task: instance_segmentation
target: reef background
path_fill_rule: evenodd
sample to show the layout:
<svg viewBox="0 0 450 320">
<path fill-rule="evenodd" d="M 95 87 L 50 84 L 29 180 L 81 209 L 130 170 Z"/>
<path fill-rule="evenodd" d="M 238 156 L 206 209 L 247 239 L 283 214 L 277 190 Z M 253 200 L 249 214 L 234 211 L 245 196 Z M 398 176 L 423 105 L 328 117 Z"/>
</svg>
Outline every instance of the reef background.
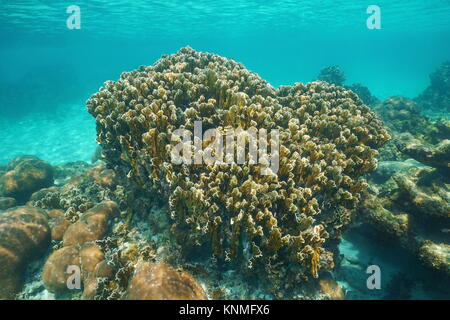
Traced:
<svg viewBox="0 0 450 320">
<path fill-rule="evenodd" d="M 301 82 L 305 83 L 317 79 L 320 69 L 337 64 L 345 74 L 345 84 L 360 83 L 369 88 L 371 93 L 381 101 L 391 96 L 418 97 L 430 83 L 429 75 L 444 62 L 450 60 L 450 3 L 444 0 L 424 1 L 378 1 L 382 14 L 382 30 L 370 30 L 366 29 L 366 1 L 322 1 L 318 4 L 307 1 L 279 1 L 276 5 L 260 1 L 150 1 L 133 1 L 132 8 L 127 1 L 77 1 L 82 13 L 81 30 L 66 29 L 66 9 L 70 1 L 8 1 L 0 2 L 0 165 L 5 165 L 16 156 L 31 154 L 54 165 L 77 161 L 91 162 L 96 146 L 95 120 L 87 113 L 85 102 L 107 80 L 117 80 L 122 72 L 134 70 L 141 65 L 151 65 L 163 54 L 173 53 L 186 44 L 199 51 L 212 52 L 241 62 L 251 71 L 257 73 L 275 87 Z M 427 278 L 429 274 L 412 256 L 389 242 L 381 243 L 378 236 L 371 237 L 373 230 L 349 230 L 339 247 L 344 257 L 338 280 L 348 291 L 347 298 L 383 298 L 386 294 L 367 291 L 360 283 L 366 278 L 365 267 L 370 264 L 379 264 L 388 278 L 397 277 L 405 288 L 410 280 Z M 448 294 L 418 287 L 409 297 L 418 298 L 448 298 Z M 449 116 L 449 111 L 437 108 L 420 111 L 432 117 Z M 36 298 L 48 297 L 38 290 Z M 407 275 L 397 276 L 406 269 Z"/>
</svg>

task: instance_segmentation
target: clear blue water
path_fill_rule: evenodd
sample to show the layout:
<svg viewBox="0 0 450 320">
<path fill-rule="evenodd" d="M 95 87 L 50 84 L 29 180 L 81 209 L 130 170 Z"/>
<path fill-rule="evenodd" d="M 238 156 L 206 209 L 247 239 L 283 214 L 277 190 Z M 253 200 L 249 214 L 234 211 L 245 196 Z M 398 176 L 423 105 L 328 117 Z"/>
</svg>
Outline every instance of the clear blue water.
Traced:
<svg viewBox="0 0 450 320">
<path fill-rule="evenodd" d="M 412 1 L 320 0 L 245 1 L 239 0 L 193 1 L 135 0 L 131 1 L 91 0 L 64 1 L 56 0 L 0 0 L 0 164 L 6 163 L 14 157 L 23 154 L 33 154 L 54 164 L 80 160 L 89 161 L 95 149 L 95 122 L 85 109 L 85 100 L 107 80 L 116 80 L 122 72 L 135 69 L 139 66 L 153 64 L 162 54 L 173 53 L 186 44 L 197 50 L 213 52 L 239 61 L 275 86 L 313 81 L 322 67 L 338 64 L 347 76 L 346 84 L 361 83 L 368 87 L 380 100 L 396 94 L 412 98 L 421 93 L 429 83 L 429 74 L 443 62 L 450 59 L 450 0 L 416 0 Z M 381 8 L 382 30 L 368 30 L 366 26 L 366 7 L 375 3 Z M 74 3 L 81 8 L 81 30 L 69 30 L 66 26 L 66 8 Z"/>
<path fill-rule="evenodd" d="M 27 148 L 27 141 L 21 141 L 16 150 L 8 140 L 20 130 L 26 131 L 31 139 L 30 144 L 37 143 L 37 155 L 54 162 L 72 161 L 80 157 L 80 149 L 73 146 L 82 142 L 73 132 L 69 119 L 65 118 L 63 122 L 69 137 L 56 143 L 67 144 L 66 152 L 54 152 L 50 144 L 61 121 L 51 124 L 54 114 L 69 107 L 73 110 L 74 123 L 83 137 L 94 137 L 94 127 L 84 110 L 84 101 L 107 80 L 116 80 L 122 72 L 153 63 L 163 54 L 174 52 L 187 44 L 197 50 L 214 52 L 238 60 L 275 86 L 314 80 L 321 68 L 338 64 L 347 76 L 347 83 L 359 82 L 367 86 L 376 97 L 383 98 L 394 95 L 416 96 L 428 85 L 428 74 L 444 61 L 450 59 L 450 0 L 404 1 L 376 1 L 381 10 L 382 30 L 368 30 L 366 25 L 368 1 L 352 1 L 287 1 L 177 1 L 76 1 L 81 10 L 81 30 L 70 30 L 65 26 L 68 15 L 65 10 L 73 2 L 51 0 L 31 1 L 1 0 L 0 5 L 0 88 L 8 94 L 0 102 L 0 144 L 9 148 L 0 154 L 0 164 Z M 40 126 L 34 116 L 23 125 L 18 125 L 18 120 L 31 113 L 47 116 L 49 123 Z M 82 160 L 88 159 L 94 145 L 88 143 Z"/>
</svg>

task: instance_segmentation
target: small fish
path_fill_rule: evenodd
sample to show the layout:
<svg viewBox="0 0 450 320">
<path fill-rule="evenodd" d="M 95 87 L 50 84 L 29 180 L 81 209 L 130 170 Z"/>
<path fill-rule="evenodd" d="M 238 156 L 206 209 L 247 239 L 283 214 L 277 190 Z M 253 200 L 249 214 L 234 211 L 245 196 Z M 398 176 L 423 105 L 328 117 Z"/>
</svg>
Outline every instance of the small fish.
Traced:
<svg viewBox="0 0 450 320">
<path fill-rule="evenodd" d="M 441 232 L 446 233 L 450 233 L 450 229 L 448 228 L 443 228 L 445 229 L 441 229 Z"/>
</svg>

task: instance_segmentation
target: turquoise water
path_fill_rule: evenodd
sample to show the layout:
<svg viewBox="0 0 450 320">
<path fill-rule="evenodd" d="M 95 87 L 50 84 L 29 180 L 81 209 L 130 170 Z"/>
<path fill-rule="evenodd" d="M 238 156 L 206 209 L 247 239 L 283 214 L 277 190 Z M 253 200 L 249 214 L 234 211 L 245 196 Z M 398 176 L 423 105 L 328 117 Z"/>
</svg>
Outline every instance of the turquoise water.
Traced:
<svg viewBox="0 0 450 320">
<path fill-rule="evenodd" d="M 122 72 L 153 64 L 162 54 L 174 53 L 181 47 L 188 45 L 199 51 L 208 51 L 239 61 L 275 86 L 315 80 L 320 70 L 326 66 L 339 65 L 346 76 L 346 84 L 361 83 L 381 100 L 394 95 L 400 95 L 411 98 L 418 96 L 429 84 L 429 74 L 445 61 L 450 60 L 450 0 L 396 1 L 389 0 L 365 1 L 322 0 L 244 1 L 239 0 L 153 1 L 136 0 L 132 1 L 80 0 L 76 1 L 42 0 L 0 0 L 0 164 L 5 164 L 17 155 L 32 154 L 55 165 L 73 161 L 90 161 L 96 147 L 95 121 L 86 111 L 85 102 L 106 80 L 117 80 Z M 370 31 L 366 26 L 366 8 L 373 3 L 380 7 L 382 29 Z M 81 8 L 81 30 L 71 30 L 66 27 L 66 8 L 74 3 Z M 357 250 L 345 241 L 344 245 L 356 256 Z"/>
<path fill-rule="evenodd" d="M 450 56 L 450 0 L 416 1 L 376 1 L 381 10 L 381 30 L 369 30 L 366 26 L 368 1 L 213 1 L 76 1 L 81 11 L 81 30 L 69 30 L 66 25 L 66 8 L 74 3 L 70 1 L 14 1 L 2 0 L 0 14 L 0 84 L 6 94 L 0 102 L 0 115 L 2 127 L 0 143 L 8 149 L 0 155 L 0 163 L 28 148 L 26 143 L 39 145 L 32 150 L 46 160 L 57 162 L 72 161 L 80 158 L 80 149 L 75 146 L 87 137 L 94 138 L 94 125 L 84 111 L 84 101 L 107 80 L 116 80 L 122 72 L 153 63 L 163 54 L 171 53 L 188 44 L 197 50 L 213 52 L 239 61 L 275 86 L 314 80 L 321 68 L 331 65 L 339 65 L 347 77 L 347 83 L 359 82 L 368 87 L 374 95 L 381 99 L 392 95 L 417 96 L 429 83 L 428 75 Z M 65 152 L 55 152 L 50 144 L 60 126 L 69 135 L 57 143 Z M 67 117 L 61 122 L 53 115 L 68 108 L 73 111 L 73 125 Z M 29 136 L 20 143 L 9 143 L 11 135 Z M 94 146 L 85 142 L 86 154 L 80 159 L 87 160 Z M 34 114 L 49 118 L 40 125 Z M 83 132 L 81 141 L 71 130 Z M 27 121 L 21 126 L 18 121 Z"/>
</svg>

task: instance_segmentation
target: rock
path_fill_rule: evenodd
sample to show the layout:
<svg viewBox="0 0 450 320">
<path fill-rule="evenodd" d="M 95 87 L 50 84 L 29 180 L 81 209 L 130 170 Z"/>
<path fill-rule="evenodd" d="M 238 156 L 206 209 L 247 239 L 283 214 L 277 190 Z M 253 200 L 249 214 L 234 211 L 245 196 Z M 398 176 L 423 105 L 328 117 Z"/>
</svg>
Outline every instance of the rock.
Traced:
<svg viewBox="0 0 450 320">
<path fill-rule="evenodd" d="M 419 249 L 419 256 L 422 261 L 426 264 L 437 270 L 439 270 L 450 274 L 450 245 L 443 243 L 435 243 L 432 241 L 424 241 L 422 245 Z"/>
<path fill-rule="evenodd" d="M 25 264 L 38 257 L 46 250 L 50 242 L 50 228 L 47 221 L 47 213 L 43 210 L 31 207 L 17 207 L 1 213 L 0 215 L 0 299 L 11 299 L 20 288 L 22 284 L 22 274 Z"/>
<path fill-rule="evenodd" d="M 84 280 L 83 283 L 84 288 L 83 295 L 85 299 L 90 299 L 94 298 L 97 293 L 98 286 L 98 282 L 99 278 L 106 277 L 111 277 L 113 272 L 112 268 L 108 265 L 105 259 L 104 254 L 101 250 L 99 246 L 95 244 L 89 244 L 80 249 L 80 258 Z"/>
<path fill-rule="evenodd" d="M 53 176 L 53 169 L 51 165 L 46 162 L 30 156 L 26 156 L 25 158 L 19 158 L 12 161 L 9 165 L 10 170 L 5 173 L 0 180 L 0 188 L 2 191 L 4 196 L 15 198 L 19 204 L 24 204 L 34 192 L 52 185 L 54 181 Z"/>
<path fill-rule="evenodd" d="M 189 273 L 177 271 L 167 264 L 161 263 L 140 262 L 136 267 L 134 275 L 128 287 L 126 299 L 131 300 L 205 300 L 206 296 L 201 286 L 196 279 L 192 277 Z"/>
</svg>

